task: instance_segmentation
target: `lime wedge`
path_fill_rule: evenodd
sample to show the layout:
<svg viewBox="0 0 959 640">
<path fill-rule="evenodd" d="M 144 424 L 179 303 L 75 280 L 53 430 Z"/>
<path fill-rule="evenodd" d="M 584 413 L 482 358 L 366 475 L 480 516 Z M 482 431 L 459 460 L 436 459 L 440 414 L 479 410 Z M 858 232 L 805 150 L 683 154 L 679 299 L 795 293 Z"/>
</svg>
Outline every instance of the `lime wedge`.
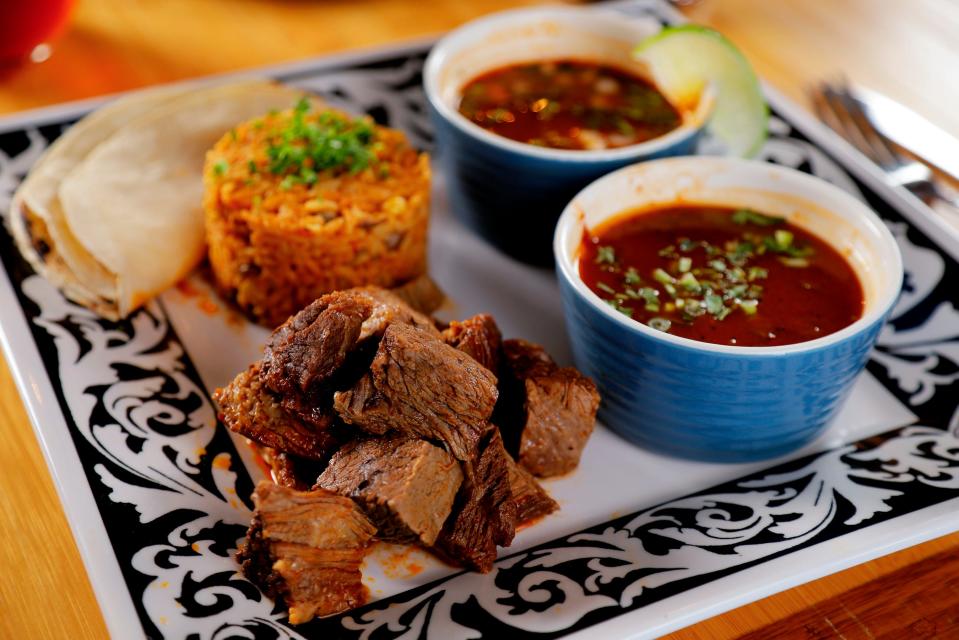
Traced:
<svg viewBox="0 0 959 640">
<path fill-rule="evenodd" d="M 715 100 L 714 109 L 706 128 L 724 143 L 730 154 L 747 157 L 757 154 L 766 139 L 768 119 L 768 108 L 763 98 L 758 78 L 747 60 L 733 44 L 718 32 L 700 25 L 683 25 L 667 28 L 641 42 L 634 50 L 634 56 L 647 65 L 651 74 L 659 89 L 675 104 L 681 106 L 696 106 L 707 87 L 714 92 Z"/>
</svg>

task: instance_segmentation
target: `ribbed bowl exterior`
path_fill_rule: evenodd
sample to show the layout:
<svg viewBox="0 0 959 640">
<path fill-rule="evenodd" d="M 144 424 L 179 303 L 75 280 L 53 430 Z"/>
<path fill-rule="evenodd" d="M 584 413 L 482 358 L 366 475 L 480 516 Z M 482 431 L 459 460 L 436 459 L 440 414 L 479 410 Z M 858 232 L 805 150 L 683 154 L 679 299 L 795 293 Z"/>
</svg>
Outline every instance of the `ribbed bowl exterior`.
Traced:
<svg viewBox="0 0 959 640">
<path fill-rule="evenodd" d="M 560 273 L 559 280 L 576 367 L 595 381 L 602 397 L 600 420 L 630 442 L 667 454 L 708 461 L 741 462 L 773 457 L 794 450 L 817 436 L 828 424 L 845 400 L 857 375 L 861 372 L 885 319 L 881 318 L 845 339 L 813 350 L 769 355 L 735 354 L 705 351 L 657 339 L 607 317 L 581 296 Z"/>
<path fill-rule="evenodd" d="M 693 152 L 701 130 L 691 128 L 688 135 L 654 153 L 645 153 L 639 145 L 636 154 L 610 161 L 571 161 L 526 155 L 496 146 L 451 124 L 430 104 L 436 138 L 438 159 L 442 166 L 452 209 L 457 217 L 493 245 L 514 258 L 532 264 L 549 265 L 553 263 L 552 238 L 557 219 L 573 196 L 595 179 L 621 167 L 643 160 L 669 156 L 687 155 Z"/>
</svg>

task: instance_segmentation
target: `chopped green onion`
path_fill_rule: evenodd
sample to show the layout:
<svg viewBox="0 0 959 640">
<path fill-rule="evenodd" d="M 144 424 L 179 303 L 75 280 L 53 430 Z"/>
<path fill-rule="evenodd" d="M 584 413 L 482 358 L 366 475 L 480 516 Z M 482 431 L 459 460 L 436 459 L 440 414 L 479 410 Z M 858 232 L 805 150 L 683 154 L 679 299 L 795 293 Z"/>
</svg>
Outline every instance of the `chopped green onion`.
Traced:
<svg viewBox="0 0 959 640">
<path fill-rule="evenodd" d="M 637 270 L 633 267 L 629 267 L 626 272 L 624 276 L 624 281 L 626 285 L 633 285 L 640 284 L 642 280 Z"/>
<path fill-rule="evenodd" d="M 686 272 L 679 280 L 678 284 L 688 291 L 690 291 L 698 293 L 701 289 L 701 285 L 693 273 Z"/>
<path fill-rule="evenodd" d="M 617 311 L 628 317 L 632 317 L 633 311 L 631 308 L 625 307 L 615 300 L 607 300 L 607 304 Z"/>
<path fill-rule="evenodd" d="M 669 274 L 661 268 L 656 268 L 653 272 L 653 278 L 657 281 L 661 283 L 674 283 L 675 279 Z"/>
<path fill-rule="evenodd" d="M 809 262 L 806 258 L 788 257 L 781 256 L 777 259 L 784 265 L 792 268 L 804 268 L 809 266 Z"/>
<path fill-rule="evenodd" d="M 597 288 L 611 295 L 615 295 L 617 292 L 613 288 L 606 284 L 602 282 L 597 282 Z"/>
<path fill-rule="evenodd" d="M 668 332 L 671 326 L 671 321 L 665 318 L 657 317 L 653 317 L 647 322 L 648 326 L 656 330 L 664 332 Z"/>
<path fill-rule="evenodd" d="M 658 303 L 659 293 L 657 290 L 649 287 L 644 287 L 638 290 L 639 296 L 648 304 Z"/>
<path fill-rule="evenodd" d="M 774 233 L 774 237 L 776 244 L 784 250 L 788 248 L 792 243 L 794 236 L 792 232 L 782 229 L 777 229 Z"/>
<path fill-rule="evenodd" d="M 746 209 L 740 209 L 733 213 L 732 218 L 733 222 L 740 225 L 753 224 L 760 226 L 772 226 L 784 223 L 785 219 L 780 217 L 770 216 Z"/>
<path fill-rule="evenodd" d="M 703 298 L 706 306 L 707 312 L 713 315 L 718 315 L 724 307 L 723 299 L 718 295 L 710 293 Z"/>
<path fill-rule="evenodd" d="M 757 279 L 764 279 L 768 277 L 768 270 L 764 268 L 754 266 L 749 268 L 748 275 L 748 279 L 750 282 Z"/>
<path fill-rule="evenodd" d="M 595 260 L 596 264 L 615 264 L 616 260 L 614 248 L 611 246 L 601 246 L 597 248 L 597 252 Z"/>
<path fill-rule="evenodd" d="M 739 302 L 739 307 L 748 315 L 755 315 L 758 310 L 758 300 L 743 300 Z"/>
<path fill-rule="evenodd" d="M 681 273 L 685 273 L 690 271 L 692 264 L 692 259 L 686 256 L 679 258 L 678 263 L 678 269 Z"/>
<path fill-rule="evenodd" d="M 712 260 L 708 263 L 711 268 L 717 271 L 722 272 L 726 271 L 727 266 L 724 261 L 718 259 L 714 259 L 716 260 Z"/>
<path fill-rule="evenodd" d="M 225 159 L 221 159 L 216 161 L 213 165 L 212 169 L 215 176 L 223 176 L 227 171 L 229 169 L 229 165 Z"/>
</svg>

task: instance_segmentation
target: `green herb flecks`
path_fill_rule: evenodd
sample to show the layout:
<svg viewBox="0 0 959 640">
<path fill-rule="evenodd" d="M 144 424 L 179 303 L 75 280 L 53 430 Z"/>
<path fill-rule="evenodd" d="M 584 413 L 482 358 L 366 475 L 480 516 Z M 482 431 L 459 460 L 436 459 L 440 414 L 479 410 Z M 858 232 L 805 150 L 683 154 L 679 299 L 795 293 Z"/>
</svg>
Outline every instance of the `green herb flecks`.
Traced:
<svg viewBox="0 0 959 640">
<path fill-rule="evenodd" d="M 268 169 L 272 174 L 284 176 L 279 187 L 287 190 L 298 184 L 312 185 L 317 181 L 319 172 L 330 170 L 344 170 L 353 175 L 372 165 L 377 158 L 372 148 L 375 137 L 373 125 L 367 118 L 353 119 L 331 112 L 323 112 L 313 119 L 307 117 L 311 109 L 311 102 L 303 97 L 295 106 L 290 120 L 274 134 L 267 149 Z"/>
<path fill-rule="evenodd" d="M 596 264 L 601 264 L 612 265 L 616 264 L 616 258 L 614 248 L 611 246 L 601 246 L 597 248 L 595 260 Z"/>
<path fill-rule="evenodd" d="M 732 221 L 736 224 L 742 225 L 751 224 L 762 226 L 773 226 L 785 223 L 784 218 L 762 214 L 748 209 L 740 209 L 732 214 Z"/>
<path fill-rule="evenodd" d="M 213 172 L 215 176 L 220 177 L 224 175 L 229 170 L 229 165 L 227 161 L 223 159 L 220 159 L 215 162 L 212 167 Z"/>
</svg>

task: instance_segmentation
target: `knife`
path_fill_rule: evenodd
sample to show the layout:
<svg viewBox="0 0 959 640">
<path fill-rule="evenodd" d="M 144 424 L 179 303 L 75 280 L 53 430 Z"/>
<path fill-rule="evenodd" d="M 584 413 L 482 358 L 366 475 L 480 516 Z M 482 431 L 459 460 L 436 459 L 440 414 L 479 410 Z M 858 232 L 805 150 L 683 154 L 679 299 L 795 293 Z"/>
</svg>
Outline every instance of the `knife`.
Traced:
<svg viewBox="0 0 959 640">
<path fill-rule="evenodd" d="M 860 86 L 850 87 L 850 92 L 863 108 L 871 124 L 887 138 L 919 157 L 934 165 L 955 179 L 959 181 L 959 139 L 938 127 L 910 109 L 882 94 Z"/>
</svg>

